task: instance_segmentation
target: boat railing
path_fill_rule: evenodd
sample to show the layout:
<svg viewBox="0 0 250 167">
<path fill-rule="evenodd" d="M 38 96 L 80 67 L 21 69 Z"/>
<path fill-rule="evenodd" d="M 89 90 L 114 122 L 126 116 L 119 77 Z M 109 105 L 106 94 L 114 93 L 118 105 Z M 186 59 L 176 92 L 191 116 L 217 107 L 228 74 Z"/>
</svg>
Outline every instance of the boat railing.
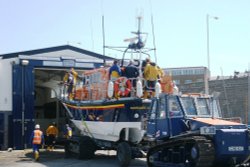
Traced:
<svg viewBox="0 0 250 167">
<path fill-rule="evenodd" d="M 70 96 L 68 92 L 69 87 L 70 86 L 65 83 L 61 84 L 60 91 L 61 99 L 66 100 L 73 100 L 79 101 L 90 100 L 104 100 L 108 98 L 110 99 L 110 97 L 108 97 L 108 84 L 111 80 L 100 80 L 97 82 L 90 82 L 90 80 L 82 79 L 78 79 L 76 84 L 74 86 L 73 84 L 72 93 L 73 98 L 71 99 L 70 98 Z M 111 82 L 113 82 L 114 89 L 113 92 L 113 97 L 111 98 L 117 98 L 115 99 L 126 97 L 138 97 L 137 92 L 138 91 L 137 82 L 140 81 L 141 85 L 142 97 L 146 91 L 149 96 L 151 96 L 154 91 L 155 88 L 149 86 L 144 78 L 140 77 L 134 78 L 130 78 L 123 77 L 124 79 L 125 78 L 124 83 L 121 79 L 122 77 L 121 77 Z"/>
</svg>

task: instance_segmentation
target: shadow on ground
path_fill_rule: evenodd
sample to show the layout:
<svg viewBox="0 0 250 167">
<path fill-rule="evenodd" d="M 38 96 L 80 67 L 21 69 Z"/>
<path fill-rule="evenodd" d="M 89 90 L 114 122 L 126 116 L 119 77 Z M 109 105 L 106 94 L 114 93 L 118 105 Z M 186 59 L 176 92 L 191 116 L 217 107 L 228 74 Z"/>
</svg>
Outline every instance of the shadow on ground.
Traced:
<svg viewBox="0 0 250 167">
<path fill-rule="evenodd" d="M 71 165 L 72 167 L 73 163 L 76 167 L 77 166 L 81 164 L 84 166 L 88 165 L 92 166 L 92 164 L 95 166 L 119 166 L 118 162 L 116 158 L 116 155 L 111 150 L 111 154 L 109 151 L 97 151 L 95 156 L 93 159 L 89 160 L 79 160 L 75 157 L 77 156 L 71 155 L 72 156 L 66 158 L 63 149 L 56 149 L 53 151 L 48 151 L 44 149 L 43 149 L 41 150 L 40 151 L 40 158 L 39 163 L 48 166 L 54 166 L 56 162 L 57 163 L 62 164 L 61 167 Z M 24 154 L 26 156 L 19 159 L 19 162 L 30 161 L 34 161 L 33 154 L 32 150 Z M 137 159 L 131 161 L 131 166 L 146 166 L 146 164 L 145 160 Z"/>
</svg>

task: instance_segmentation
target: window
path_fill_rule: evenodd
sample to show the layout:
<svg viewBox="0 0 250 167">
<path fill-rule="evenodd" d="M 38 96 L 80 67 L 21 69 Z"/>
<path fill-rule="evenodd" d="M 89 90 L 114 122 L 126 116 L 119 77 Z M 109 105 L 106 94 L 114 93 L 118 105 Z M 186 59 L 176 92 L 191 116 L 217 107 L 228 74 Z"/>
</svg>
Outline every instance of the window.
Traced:
<svg viewBox="0 0 250 167">
<path fill-rule="evenodd" d="M 208 109 L 207 103 L 207 99 L 201 98 L 197 98 L 197 106 L 199 114 L 200 115 L 210 115 L 210 113 Z"/>
<path fill-rule="evenodd" d="M 192 83 L 192 80 L 185 80 L 185 82 L 183 83 L 187 84 Z"/>
<path fill-rule="evenodd" d="M 182 75 L 182 71 L 180 70 L 172 70 L 172 72 L 171 72 L 173 76 Z"/>
<path fill-rule="evenodd" d="M 204 74 L 204 69 L 195 69 L 194 72 L 195 75 L 200 75 Z"/>
<path fill-rule="evenodd" d="M 174 97 L 169 97 L 168 104 L 169 104 L 168 107 L 169 107 L 168 109 L 169 113 L 169 117 L 174 117 L 183 116 L 183 113 L 181 111 L 180 106 L 176 98 Z"/>
<path fill-rule="evenodd" d="M 221 112 L 219 105 L 218 100 L 211 99 L 209 100 L 210 106 L 209 104 L 210 108 L 210 111 L 213 112 L 214 117 L 219 118 L 221 118 L 222 117 Z"/>
<path fill-rule="evenodd" d="M 166 117 L 166 109 L 165 111 L 166 107 L 166 103 L 165 100 L 166 102 L 165 98 L 160 98 L 159 105 L 159 109 L 158 118 L 161 119 L 165 119 Z"/>
<path fill-rule="evenodd" d="M 200 78 L 195 81 L 197 82 L 203 82 L 203 80 L 204 79 Z"/>
<path fill-rule="evenodd" d="M 179 85 L 180 84 L 180 80 L 173 80 L 176 85 Z"/>
<path fill-rule="evenodd" d="M 155 119 L 156 117 L 157 106 L 157 102 L 156 99 L 153 103 L 152 110 L 151 109 L 150 119 Z"/>
<path fill-rule="evenodd" d="M 183 107 L 185 111 L 187 114 L 188 115 L 197 115 L 197 112 L 195 106 L 194 99 L 190 97 L 183 97 L 181 98 L 182 100 Z"/>
<path fill-rule="evenodd" d="M 150 119 L 157 119 L 155 118 L 160 119 L 165 119 L 166 117 L 166 112 L 165 108 L 166 110 L 165 98 L 163 97 L 164 98 L 160 98 L 159 103 L 158 102 L 159 107 L 157 107 L 157 103 L 156 99 L 153 103 L 152 110 L 151 109 Z"/>
<path fill-rule="evenodd" d="M 56 92 L 55 91 L 51 89 L 50 96 L 50 98 L 56 98 Z"/>
</svg>

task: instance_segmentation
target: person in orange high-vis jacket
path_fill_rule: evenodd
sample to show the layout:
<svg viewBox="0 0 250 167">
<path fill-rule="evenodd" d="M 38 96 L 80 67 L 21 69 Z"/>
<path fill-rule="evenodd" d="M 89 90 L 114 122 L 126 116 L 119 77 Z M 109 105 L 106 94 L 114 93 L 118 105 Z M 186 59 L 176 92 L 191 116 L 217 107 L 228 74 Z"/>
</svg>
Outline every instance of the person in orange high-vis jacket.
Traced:
<svg viewBox="0 0 250 167">
<path fill-rule="evenodd" d="M 35 130 L 32 132 L 31 137 L 31 141 L 33 148 L 34 156 L 36 161 L 40 160 L 39 159 L 39 147 L 40 149 L 41 145 L 44 145 L 44 137 L 43 133 L 40 129 L 40 125 L 38 124 L 35 125 Z"/>
<path fill-rule="evenodd" d="M 56 141 L 56 139 L 58 135 L 58 130 L 56 126 L 55 122 L 53 122 L 52 125 L 51 125 L 47 128 L 46 133 L 48 141 L 47 143 L 48 147 L 47 145 L 47 150 L 52 151 L 53 151 Z"/>
</svg>

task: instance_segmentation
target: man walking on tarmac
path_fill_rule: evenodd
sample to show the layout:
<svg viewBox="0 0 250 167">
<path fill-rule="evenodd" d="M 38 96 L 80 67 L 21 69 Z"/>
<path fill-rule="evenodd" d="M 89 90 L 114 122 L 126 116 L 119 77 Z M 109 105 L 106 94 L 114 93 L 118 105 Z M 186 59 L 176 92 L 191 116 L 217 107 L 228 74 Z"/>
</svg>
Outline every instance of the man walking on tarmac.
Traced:
<svg viewBox="0 0 250 167">
<path fill-rule="evenodd" d="M 48 139 L 47 144 L 48 145 L 47 148 L 48 151 L 53 151 L 54 149 L 55 144 L 57 136 L 58 136 L 58 130 L 56 126 L 55 122 L 53 122 L 52 125 L 49 126 L 46 131 L 47 139 Z"/>
<path fill-rule="evenodd" d="M 31 137 L 31 141 L 33 148 L 33 150 L 35 161 L 38 161 L 39 159 L 39 147 L 40 149 L 41 145 L 44 145 L 44 137 L 43 133 L 40 129 L 40 125 L 38 124 L 35 125 L 35 130 L 32 132 Z"/>
</svg>

